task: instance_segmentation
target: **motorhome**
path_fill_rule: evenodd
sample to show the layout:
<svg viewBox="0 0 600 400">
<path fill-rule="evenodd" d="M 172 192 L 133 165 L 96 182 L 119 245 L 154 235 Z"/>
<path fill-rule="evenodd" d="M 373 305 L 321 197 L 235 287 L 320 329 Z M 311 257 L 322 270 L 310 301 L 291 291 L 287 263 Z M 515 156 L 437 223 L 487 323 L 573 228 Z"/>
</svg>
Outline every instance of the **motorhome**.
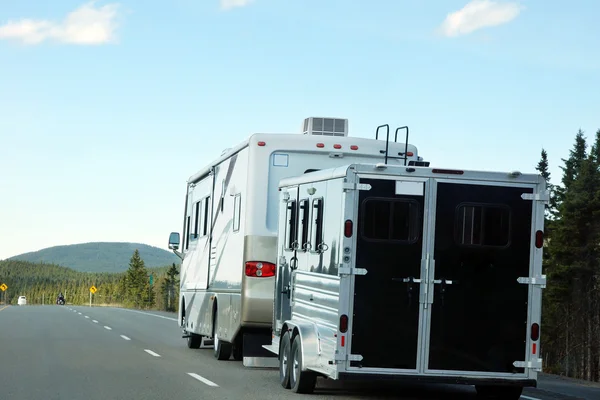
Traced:
<svg viewBox="0 0 600 400">
<path fill-rule="evenodd" d="M 377 128 L 375 138 L 348 137 L 348 119 L 311 117 L 304 120 L 301 134 L 254 134 L 241 144 L 225 151 L 188 179 L 182 238 L 176 231 L 170 234 L 169 247 L 182 259 L 178 322 L 189 347 L 213 346 L 215 357 L 220 360 L 230 359 L 243 360 L 245 366 L 266 366 L 276 358 L 262 346 L 271 343 L 277 251 L 279 188 L 281 179 L 349 163 L 382 162 L 397 166 L 423 163 L 415 146 L 408 143 L 408 127 L 397 128 L 391 141 L 389 124 Z M 398 133 L 406 134 L 404 143 L 398 143 Z"/>
<path fill-rule="evenodd" d="M 536 386 L 537 372 L 541 371 L 540 344 L 541 299 L 546 277 L 542 275 L 542 254 L 545 205 L 549 199 L 544 179 L 536 174 L 455 170 L 386 163 L 352 163 L 280 180 L 278 204 L 279 212 L 275 300 L 272 343 L 263 347 L 279 357 L 280 380 L 283 387 L 301 393 L 312 393 L 318 376 L 333 379 L 387 379 L 475 385 L 481 398 L 496 396 L 506 400 L 518 399 L 525 386 Z"/>
</svg>

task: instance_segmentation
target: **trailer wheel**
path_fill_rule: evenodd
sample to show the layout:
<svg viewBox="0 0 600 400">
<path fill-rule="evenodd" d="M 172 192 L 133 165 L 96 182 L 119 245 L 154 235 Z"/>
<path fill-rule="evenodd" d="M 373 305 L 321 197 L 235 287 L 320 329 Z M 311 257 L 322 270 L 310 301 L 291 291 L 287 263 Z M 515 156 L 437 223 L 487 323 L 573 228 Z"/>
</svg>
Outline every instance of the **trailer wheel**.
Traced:
<svg viewBox="0 0 600 400">
<path fill-rule="evenodd" d="M 477 397 L 479 399 L 486 399 L 493 400 L 491 399 L 514 400 L 519 400 L 522 394 L 523 389 L 522 387 L 506 386 L 480 386 L 476 385 Z"/>
<path fill-rule="evenodd" d="M 289 332 L 286 332 L 283 336 L 281 340 L 281 344 L 279 354 L 279 361 L 280 383 L 285 389 L 291 389 L 290 379 L 290 375 L 291 367 L 290 369 L 291 345 L 291 341 Z"/>
<path fill-rule="evenodd" d="M 189 335 L 187 338 L 187 344 L 188 348 L 195 349 L 199 349 L 202 343 L 202 336 L 197 334 L 189 333 Z"/>
<path fill-rule="evenodd" d="M 299 335 L 294 338 L 292 344 L 290 362 L 290 382 L 291 390 L 296 393 L 309 394 L 315 390 L 317 374 L 313 371 L 302 371 L 303 363 L 302 354 L 300 350 L 300 346 L 301 340 Z"/>
<path fill-rule="evenodd" d="M 216 309 L 215 311 L 214 324 L 213 328 L 214 350 L 214 356 L 219 360 L 228 360 L 231 356 L 232 352 L 232 348 L 231 343 L 229 343 L 219 340 L 218 335 L 218 313 Z"/>
</svg>

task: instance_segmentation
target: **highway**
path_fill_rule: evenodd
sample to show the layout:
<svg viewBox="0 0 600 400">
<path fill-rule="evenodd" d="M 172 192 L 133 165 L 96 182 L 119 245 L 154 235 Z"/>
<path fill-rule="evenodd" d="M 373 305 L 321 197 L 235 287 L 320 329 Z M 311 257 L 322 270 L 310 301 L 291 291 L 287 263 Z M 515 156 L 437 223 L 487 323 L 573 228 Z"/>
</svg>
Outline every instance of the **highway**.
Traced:
<svg viewBox="0 0 600 400">
<path fill-rule="evenodd" d="M 73 306 L 0 306 L 0 399 L 78 400 L 193 399 L 285 399 L 302 397 L 280 387 L 277 369 L 245 369 L 240 362 L 214 360 L 211 349 L 188 350 L 173 314 L 99 307 Z M 306 397 L 312 399 L 393 399 L 414 400 L 477 399 L 473 387 L 453 386 L 404 386 L 396 384 L 345 384 L 343 389 L 338 382 L 319 381 L 315 394 Z M 525 389 L 523 400 L 600 399 L 600 385 L 590 384 L 543 375 L 540 379 L 540 389 Z"/>
</svg>

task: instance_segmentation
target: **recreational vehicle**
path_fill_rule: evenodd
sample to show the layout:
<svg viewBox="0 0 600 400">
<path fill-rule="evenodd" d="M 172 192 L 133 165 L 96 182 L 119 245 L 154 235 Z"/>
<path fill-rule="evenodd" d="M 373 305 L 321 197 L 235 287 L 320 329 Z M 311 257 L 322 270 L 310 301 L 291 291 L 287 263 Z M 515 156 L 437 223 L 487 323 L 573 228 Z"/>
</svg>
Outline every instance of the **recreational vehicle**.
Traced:
<svg viewBox="0 0 600 400">
<path fill-rule="evenodd" d="M 397 166 L 422 163 L 415 146 L 408 144 L 408 127 L 397 128 L 391 142 L 389 125 L 378 126 L 375 139 L 348 137 L 348 119 L 312 117 L 305 119 L 301 134 L 255 134 L 239 145 L 226 151 L 188 179 L 182 239 L 176 231 L 169 237 L 169 247 L 182 259 L 178 322 L 190 348 L 214 345 L 214 356 L 220 360 L 230 359 L 243 360 L 245 366 L 267 366 L 271 360 L 277 366 L 275 356 L 262 347 L 271 343 L 277 252 L 279 185 L 281 179 L 349 163 L 382 162 Z M 397 143 L 398 134 L 406 131 L 405 143 Z"/>
<path fill-rule="evenodd" d="M 450 170 L 411 165 L 405 166 L 381 163 L 352 163 L 280 180 L 278 204 L 279 212 L 275 300 L 272 343 L 263 347 L 279 357 L 280 382 L 284 388 L 303 393 L 312 393 L 318 376 L 334 379 L 389 379 L 475 385 L 480 397 L 486 398 L 495 395 L 504 400 L 518 399 L 525 386 L 536 386 L 537 372 L 541 371 L 540 344 L 541 297 L 546 278 L 542 274 L 542 253 L 545 203 L 549 200 L 544 179 L 535 174 Z"/>
</svg>

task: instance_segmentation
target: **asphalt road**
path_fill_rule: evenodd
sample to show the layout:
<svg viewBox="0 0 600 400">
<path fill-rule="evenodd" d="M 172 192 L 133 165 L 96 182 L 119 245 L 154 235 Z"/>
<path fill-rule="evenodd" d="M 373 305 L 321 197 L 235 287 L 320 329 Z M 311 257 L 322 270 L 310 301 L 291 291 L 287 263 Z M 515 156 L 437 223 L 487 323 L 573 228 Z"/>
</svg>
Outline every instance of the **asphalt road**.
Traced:
<svg viewBox="0 0 600 400">
<path fill-rule="evenodd" d="M 183 399 L 283 399 L 300 397 L 279 387 L 277 369 L 245 369 L 240 362 L 214 360 L 211 349 L 189 350 L 172 314 L 109 308 L 98 308 L 63 306 L 0 306 L 0 399 L 27 399 L 36 400 L 83 399 L 88 400 Z M 340 384 L 336 382 L 319 381 L 315 394 L 310 399 L 388 399 L 417 400 L 476 399 L 474 388 L 459 386 L 405 386 L 394 384 Z M 539 389 L 525 389 L 523 400 L 578 399 L 600 399 L 600 386 L 559 378 L 542 376 Z"/>
</svg>

